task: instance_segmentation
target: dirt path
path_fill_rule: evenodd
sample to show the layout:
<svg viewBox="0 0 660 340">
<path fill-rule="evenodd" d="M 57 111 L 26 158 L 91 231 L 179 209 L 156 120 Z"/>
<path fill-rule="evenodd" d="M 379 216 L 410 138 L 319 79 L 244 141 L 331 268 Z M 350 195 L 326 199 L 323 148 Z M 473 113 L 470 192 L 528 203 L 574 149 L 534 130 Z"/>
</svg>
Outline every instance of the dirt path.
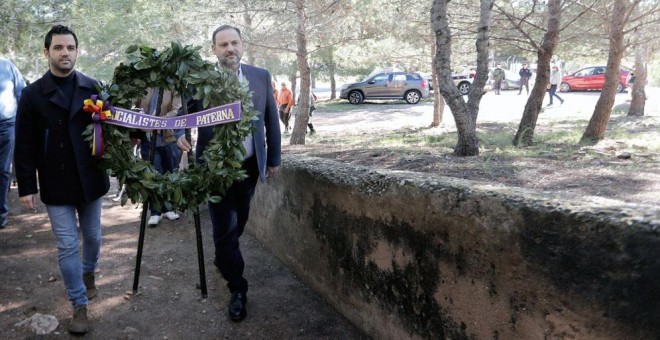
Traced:
<svg viewBox="0 0 660 340">
<path fill-rule="evenodd" d="M 93 329 L 85 338 L 92 339 L 313 339 L 360 339 L 365 338 L 357 329 L 326 304 L 320 297 L 307 287 L 253 237 L 245 234 L 240 240 L 246 263 L 246 276 L 250 283 L 248 315 L 244 322 L 234 323 L 226 317 L 226 307 L 229 297 L 224 281 L 212 265 L 213 247 L 207 210 L 201 212 L 201 220 L 205 256 L 208 299 L 201 299 L 194 227 L 192 216 L 183 215 L 180 221 L 164 221 L 156 228 L 147 228 L 138 295 L 131 295 L 139 228 L 139 215 L 141 210 L 129 205 L 122 207 L 109 196 L 104 200 L 103 219 L 104 242 L 97 277 L 100 294 L 89 305 Z M 66 332 L 71 312 L 57 264 L 57 252 L 44 206 L 39 206 L 36 213 L 21 212 L 14 186 L 10 193 L 11 206 L 10 225 L 0 233 L 0 339 L 25 339 L 40 338 L 51 339 L 74 338 Z M 59 327 L 47 336 L 37 336 L 27 327 L 17 327 L 17 323 L 37 313 L 52 315 L 59 320 Z"/>
</svg>

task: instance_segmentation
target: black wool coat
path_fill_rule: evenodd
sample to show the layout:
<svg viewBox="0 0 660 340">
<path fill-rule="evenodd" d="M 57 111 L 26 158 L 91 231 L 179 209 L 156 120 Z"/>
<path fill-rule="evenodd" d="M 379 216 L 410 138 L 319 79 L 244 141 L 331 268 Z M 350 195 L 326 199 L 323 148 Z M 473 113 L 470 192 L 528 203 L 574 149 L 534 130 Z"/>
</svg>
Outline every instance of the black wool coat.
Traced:
<svg viewBox="0 0 660 340">
<path fill-rule="evenodd" d="M 40 191 L 41 200 L 48 205 L 75 205 L 90 202 L 106 194 L 109 188 L 109 179 L 107 173 L 97 167 L 88 142 L 84 140 L 82 133 L 92 121 L 91 114 L 82 110 L 84 100 L 97 93 L 96 87 L 97 81 L 75 70 L 73 98 L 67 98 L 64 93 L 53 80 L 52 75 L 49 70 L 43 77 L 26 87 L 22 92 L 17 111 L 14 163 L 20 196 L 35 194 Z"/>
</svg>

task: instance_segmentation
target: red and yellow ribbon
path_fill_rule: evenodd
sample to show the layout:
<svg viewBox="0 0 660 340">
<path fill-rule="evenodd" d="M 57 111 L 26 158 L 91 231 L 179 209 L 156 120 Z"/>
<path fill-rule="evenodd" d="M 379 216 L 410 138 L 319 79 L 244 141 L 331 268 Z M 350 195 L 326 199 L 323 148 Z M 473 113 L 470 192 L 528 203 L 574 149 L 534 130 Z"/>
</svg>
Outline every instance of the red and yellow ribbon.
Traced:
<svg viewBox="0 0 660 340">
<path fill-rule="evenodd" d="M 94 123 L 94 131 L 93 138 L 92 155 L 98 158 L 102 156 L 104 151 L 101 122 L 112 117 L 112 112 L 114 109 L 107 101 L 105 102 L 99 99 L 97 95 L 92 95 L 90 99 L 85 99 L 83 103 L 83 111 L 92 114 L 92 119 Z M 105 106 L 106 110 L 103 110 Z"/>
</svg>

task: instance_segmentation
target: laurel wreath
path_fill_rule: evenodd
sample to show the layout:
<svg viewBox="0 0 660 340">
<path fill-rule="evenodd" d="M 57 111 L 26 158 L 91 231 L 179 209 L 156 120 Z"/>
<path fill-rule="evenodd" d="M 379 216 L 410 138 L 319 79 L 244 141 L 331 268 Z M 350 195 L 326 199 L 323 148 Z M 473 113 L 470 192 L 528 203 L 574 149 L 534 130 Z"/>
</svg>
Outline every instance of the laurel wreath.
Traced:
<svg viewBox="0 0 660 340">
<path fill-rule="evenodd" d="M 103 123 L 102 133 L 105 152 L 98 160 L 98 166 L 117 178 L 119 183 L 126 187 L 126 196 L 122 197 L 121 204 L 125 205 L 130 198 L 131 203 L 148 202 L 157 210 L 163 208 L 173 210 L 198 212 L 198 205 L 208 202 L 218 202 L 232 183 L 247 176 L 240 166 L 246 152 L 241 141 L 252 132 L 252 122 L 257 116 L 252 106 L 251 94 L 246 83 L 241 83 L 232 72 L 216 70 L 215 65 L 202 59 L 198 52 L 200 47 L 184 46 L 172 41 L 171 47 L 160 51 L 150 47 L 134 45 L 126 50 L 128 62 L 115 68 L 112 83 L 99 86 L 99 97 L 115 106 L 130 109 L 135 99 L 145 97 L 148 88 L 161 88 L 175 91 L 182 96 L 184 106 L 186 99 L 202 100 L 204 108 L 214 107 L 240 100 L 242 113 L 240 122 L 214 126 L 214 135 L 201 157 L 203 164 L 191 163 L 189 168 L 172 173 L 161 174 L 149 163 L 134 155 L 130 141 L 128 128 Z M 84 132 L 85 140 L 92 144 L 93 123 Z"/>
</svg>

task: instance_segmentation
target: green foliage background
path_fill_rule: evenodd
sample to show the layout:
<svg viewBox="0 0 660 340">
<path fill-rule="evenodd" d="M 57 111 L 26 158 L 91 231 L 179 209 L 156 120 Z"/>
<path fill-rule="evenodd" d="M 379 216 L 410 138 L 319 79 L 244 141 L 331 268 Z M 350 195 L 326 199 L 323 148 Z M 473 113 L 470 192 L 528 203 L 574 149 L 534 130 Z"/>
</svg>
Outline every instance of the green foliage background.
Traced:
<svg viewBox="0 0 660 340">
<path fill-rule="evenodd" d="M 15 61 L 26 78 L 32 82 L 48 70 L 43 54 L 43 37 L 52 24 L 67 24 L 78 34 L 81 52 L 77 66 L 81 71 L 107 83 L 111 79 L 115 67 L 123 58 L 122 52 L 130 45 L 148 45 L 160 49 L 168 48 L 171 40 L 182 44 L 200 46 L 199 55 L 206 60 L 214 60 L 209 48 L 211 32 L 221 24 L 232 24 L 241 28 L 247 45 L 244 58 L 248 63 L 267 68 L 275 75 L 289 75 L 296 60 L 296 26 L 295 1 L 239 0 L 188 0 L 166 1 L 140 0 L 8 0 L 0 3 L 0 53 Z M 396 0 L 306 0 L 307 36 L 313 77 L 325 80 L 332 76 L 362 77 L 378 67 L 430 72 L 434 37 L 430 25 L 430 8 L 433 0 L 410 1 Z M 607 25 L 598 11 L 593 11 L 576 19 L 562 33 L 557 58 L 578 65 L 605 61 L 607 43 L 604 34 Z M 458 69 L 474 63 L 475 21 L 478 13 L 478 1 L 455 0 L 450 3 L 452 13 L 451 20 L 453 39 L 452 67 Z M 491 49 L 496 60 L 512 57 L 534 61 L 535 55 L 516 31 L 510 28 L 505 18 L 493 12 Z M 501 1 L 499 5 L 518 11 L 529 9 L 531 1 Z M 572 21 L 580 7 L 568 1 L 561 16 L 565 22 Z M 531 23 L 543 27 L 544 7 L 537 4 L 534 14 L 526 19 Z M 634 53 L 626 53 L 623 65 L 632 66 Z M 660 83 L 660 76 L 651 68 L 651 84 Z M 536 37 L 543 33 L 530 28 L 529 34 Z M 659 27 L 649 27 L 647 31 L 657 34 Z M 597 6 L 605 6 L 609 1 L 597 0 Z M 652 56 L 649 65 L 656 65 Z"/>
</svg>

